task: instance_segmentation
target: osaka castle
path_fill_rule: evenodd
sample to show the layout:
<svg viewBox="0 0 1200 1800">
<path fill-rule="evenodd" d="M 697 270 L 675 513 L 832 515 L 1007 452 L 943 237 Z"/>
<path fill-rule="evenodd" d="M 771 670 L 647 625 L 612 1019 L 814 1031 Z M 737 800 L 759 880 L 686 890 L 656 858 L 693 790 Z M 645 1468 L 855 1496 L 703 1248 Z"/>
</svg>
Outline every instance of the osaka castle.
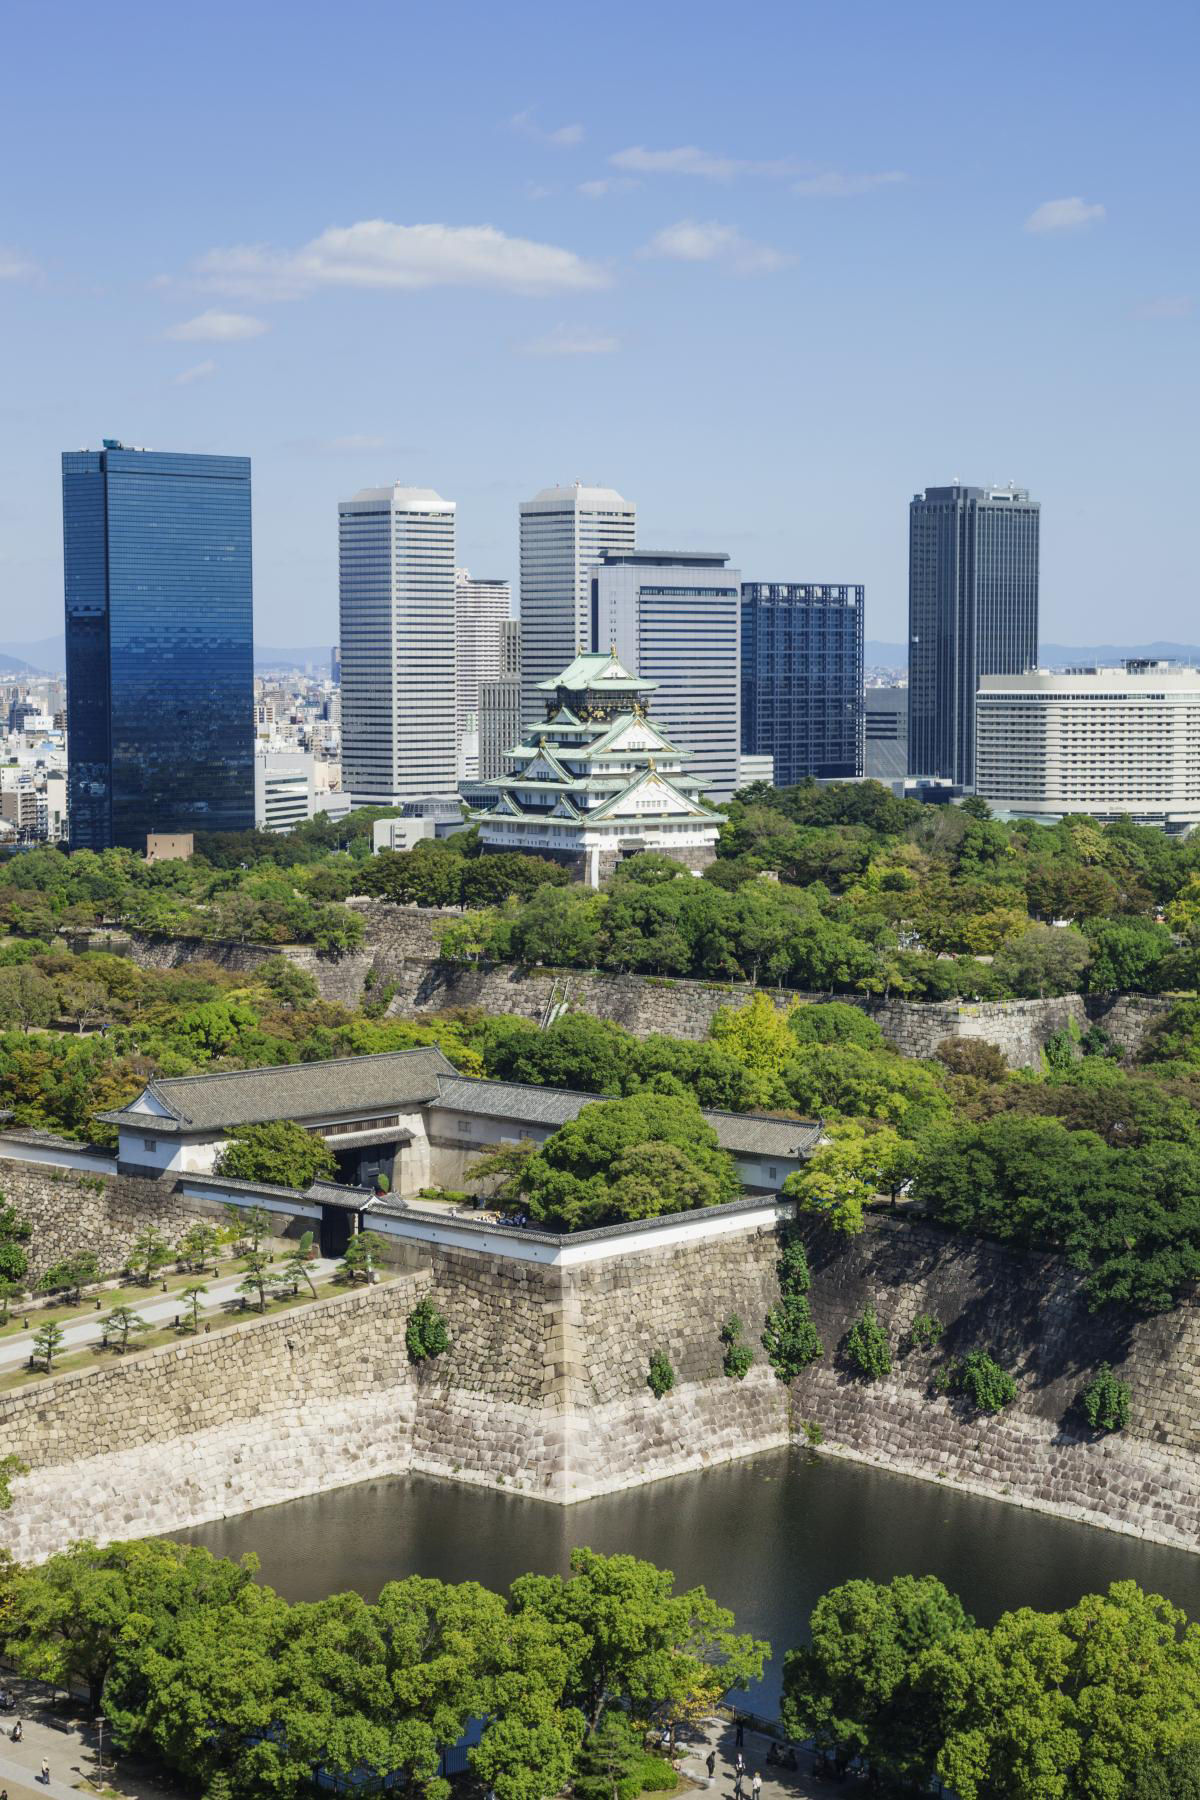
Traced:
<svg viewBox="0 0 1200 1800">
<path fill-rule="evenodd" d="M 712 861 L 723 816 L 700 797 L 700 783 L 685 772 L 688 755 L 672 745 L 648 715 L 657 683 L 632 676 L 615 654 L 581 653 L 559 676 L 538 685 L 545 698 L 545 721 L 524 728 L 524 741 L 507 753 L 515 772 L 499 782 L 495 806 L 472 815 L 484 851 L 524 851 L 570 864 L 587 883 L 597 887 L 625 856 L 648 850 L 669 856 L 698 873 Z"/>
</svg>

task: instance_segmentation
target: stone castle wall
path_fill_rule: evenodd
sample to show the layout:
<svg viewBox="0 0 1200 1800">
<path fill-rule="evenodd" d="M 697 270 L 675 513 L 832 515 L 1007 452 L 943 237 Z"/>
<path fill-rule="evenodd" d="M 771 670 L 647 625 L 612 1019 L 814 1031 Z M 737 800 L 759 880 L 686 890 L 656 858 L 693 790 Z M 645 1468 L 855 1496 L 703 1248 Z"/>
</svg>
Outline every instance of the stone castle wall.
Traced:
<svg viewBox="0 0 1200 1800">
<path fill-rule="evenodd" d="M 407 1018 L 453 1008 L 476 1007 L 490 1013 L 509 1012 L 540 1020 L 551 1006 L 563 1004 L 615 1022 L 641 1037 L 656 1031 L 691 1040 L 703 1039 L 719 1006 L 744 1006 L 758 990 L 747 984 L 725 984 L 593 971 L 556 972 L 503 965 L 461 965 L 439 961 L 436 925 L 462 915 L 453 910 L 396 906 L 385 902 L 357 898 L 350 903 L 364 922 L 365 940 L 362 950 L 339 957 L 303 945 L 271 947 L 196 939 L 164 939 L 122 930 L 79 934 L 76 947 L 112 948 L 147 968 L 166 969 L 204 960 L 236 973 L 251 973 L 270 958 L 281 954 L 312 974 L 322 998 L 354 1008 L 390 986 L 387 1015 Z M 1038 1000 L 919 1003 L 839 994 L 877 1019 L 886 1041 L 907 1055 L 928 1057 L 946 1037 L 980 1037 L 999 1046 L 1013 1067 L 1037 1066 L 1045 1040 L 1071 1024 L 1084 1031 L 1090 1022 L 1102 1025 L 1130 1055 L 1171 1002 L 1159 996 L 1071 996 Z M 800 999 L 821 1000 L 829 995 L 776 990 L 769 995 L 782 1008 Z"/>
<path fill-rule="evenodd" d="M 34 1227 L 26 1248 L 29 1284 L 33 1285 L 46 1269 L 64 1257 L 87 1249 L 94 1250 L 103 1273 L 121 1271 L 136 1238 L 147 1226 L 156 1226 L 172 1243 L 197 1219 L 212 1220 L 221 1207 L 175 1194 L 171 1181 L 159 1182 L 143 1178 L 90 1174 L 6 1159 L 0 1161 L 0 1196 Z"/>
<path fill-rule="evenodd" d="M 765 1314 L 778 1298 L 775 1232 L 753 1226 L 667 1248 L 625 1241 L 620 1254 L 561 1266 L 435 1244 L 407 1245 L 410 1265 L 395 1283 L 317 1302 L 302 1309 L 36 1383 L 0 1398 L 0 1447 L 32 1465 L 0 1523 L 0 1539 L 21 1556 L 44 1555 L 83 1532 L 101 1537 L 167 1530 L 378 1475 L 412 1470 L 509 1488 L 562 1503 L 781 1445 L 800 1421 L 820 1425 L 828 1451 L 1191 1548 L 1200 1532 L 1200 1310 L 1194 1300 L 1164 1318 L 1140 1321 L 1087 1313 L 1079 1277 L 1052 1258 L 1023 1257 L 916 1222 L 883 1218 L 849 1242 L 811 1236 L 812 1305 L 826 1354 L 787 1388 L 774 1378 L 759 1344 Z M 975 1346 L 986 1349 L 1018 1379 L 1018 1400 L 994 1419 L 932 1389 L 935 1367 Z M 1106 1438 L 1088 1431 L 1076 1397 L 1103 1360 L 1131 1385 L 1134 1412 L 1129 1430 Z M 866 1384 L 844 1366 L 840 1345 L 867 1302 L 874 1305 L 896 1352 L 891 1375 Z M 448 1320 L 453 1344 L 444 1357 L 413 1368 L 403 1342 L 408 1311 L 428 1291 Z M 756 1361 L 744 1383 L 723 1375 L 720 1328 L 736 1312 Z M 947 1330 L 937 1352 L 899 1353 L 903 1335 L 919 1310 L 938 1316 Z M 663 1349 L 675 1369 L 675 1389 L 660 1401 L 647 1388 L 649 1357 Z"/>
</svg>

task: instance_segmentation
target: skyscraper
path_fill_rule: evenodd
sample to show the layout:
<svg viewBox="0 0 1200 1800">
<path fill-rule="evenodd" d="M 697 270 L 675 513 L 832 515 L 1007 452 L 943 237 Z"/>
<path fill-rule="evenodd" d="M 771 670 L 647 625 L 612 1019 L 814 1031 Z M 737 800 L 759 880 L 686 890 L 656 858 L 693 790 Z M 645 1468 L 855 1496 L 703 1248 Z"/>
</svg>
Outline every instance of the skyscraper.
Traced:
<svg viewBox="0 0 1200 1800">
<path fill-rule="evenodd" d="M 511 618 L 511 584 L 505 579 L 472 577 L 468 569 L 456 570 L 456 738 L 460 776 L 473 779 L 479 772 L 480 734 L 480 682 L 498 678 L 501 672 L 501 633 Z"/>
<path fill-rule="evenodd" d="M 615 655 L 642 680 L 656 685 L 654 709 L 656 722 L 673 746 L 687 756 L 689 771 L 709 797 L 726 799 L 736 790 L 740 740 L 740 572 L 729 568 L 726 553 L 606 549 L 592 575 L 591 648 Z"/>
<path fill-rule="evenodd" d="M 522 711 L 525 722 L 540 720 L 544 712 L 544 698 L 537 684 L 556 676 L 590 641 L 590 573 L 605 548 L 632 550 L 636 533 L 636 507 L 611 488 L 589 487 L 576 482 L 572 487 L 548 487 L 520 506 L 520 611 L 522 630 Z"/>
<path fill-rule="evenodd" d="M 67 452 L 62 458 L 69 774 L 69 829 L 72 848 L 144 847 L 147 834 L 251 828 L 254 821 L 253 738 L 253 650 L 250 459 L 129 449 L 110 439 L 99 451 Z"/>
<path fill-rule="evenodd" d="M 481 680 L 479 694 L 479 780 L 492 780 L 509 772 L 508 752 L 521 742 L 521 721 L 520 668 L 521 627 L 519 621 L 509 620 L 501 624 L 499 675 Z"/>
<path fill-rule="evenodd" d="M 396 485 L 362 491 L 339 505 L 339 562 L 342 728 L 342 785 L 356 804 L 383 804 L 456 791 L 455 608 L 455 505 L 430 489 Z"/>
<path fill-rule="evenodd" d="M 807 583 L 746 582 L 741 589 L 742 751 L 748 755 L 773 755 L 775 785 L 788 786 L 807 778 L 852 779 L 863 774 L 864 588 L 859 585 Z"/>
<path fill-rule="evenodd" d="M 909 773 L 973 786 L 975 769 L 975 699 L 981 675 L 1018 674 L 1037 665 L 1040 504 L 1016 486 L 981 488 L 956 484 L 915 495 L 910 506 L 909 592 Z"/>
</svg>

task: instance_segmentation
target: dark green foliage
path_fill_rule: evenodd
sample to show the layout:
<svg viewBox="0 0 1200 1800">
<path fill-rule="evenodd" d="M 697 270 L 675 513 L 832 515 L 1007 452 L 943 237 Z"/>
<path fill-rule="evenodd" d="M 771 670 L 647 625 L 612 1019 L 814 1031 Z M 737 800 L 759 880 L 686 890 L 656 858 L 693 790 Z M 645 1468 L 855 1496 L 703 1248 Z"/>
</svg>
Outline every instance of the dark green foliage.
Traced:
<svg viewBox="0 0 1200 1800">
<path fill-rule="evenodd" d="M 1129 1385 L 1115 1376 L 1108 1363 L 1102 1363 L 1080 1395 L 1079 1402 L 1089 1425 L 1096 1430 L 1111 1432 L 1123 1429 L 1128 1425 L 1131 1412 L 1131 1391 Z"/>
<path fill-rule="evenodd" d="M 966 1354 L 953 1370 L 952 1385 L 967 1397 L 978 1411 L 994 1414 L 998 1413 L 1015 1400 L 1017 1391 L 1014 1379 L 985 1350 L 973 1349 Z"/>
<path fill-rule="evenodd" d="M 910 1349 L 934 1349 L 943 1335 L 945 1328 L 942 1322 L 934 1315 L 924 1312 L 920 1312 L 914 1316 L 906 1336 L 906 1346 Z"/>
<path fill-rule="evenodd" d="M 723 1359 L 723 1371 L 726 1376 L 740 1381 L 744 1379 L 753 1364 L 753 1350 L 742 1338 L 743 1326 L 741 1318 L 737 1315 L 731 1315 L 720 1330 L 720 1338 L 725 1347 Z"/>
<path fill-rule="evenodd" d="M 786 1731 L 797 1740 L 813 1734 L 819 1747 L 833 1752 L 840 1763 L 862 1755 L 874 1770 L 920 1789 L 926 1786 L 934 1770 L 939 1748 L 938 1717 L 919 1690 L 917 1676 L 921 1655 L 972 1627 L 959 1600 L 934 1578 L 902 1576 L 885 1585 L 854 1579 L 826 1593 L 811 1613 L 809 1645 L 788 1652 L 784 1665 L 782 1715 Z"/>
<path fill-rule="evenodd" d="M 534 1221 L 550 1230 L 578 1230 L 717 1204 L 738 1198 L 742 1189 L 732 1159 L 718 1146 L 716 1136 L 691 1098 L 643 1092 L 625 1099 L 589 1104 L 530 1154 L 504 1159 L 503 1150 L 476 1167 L 479 1174 L 504 1173 L 503 1204 L 522 1204 Z"/>
<path fill-rule="evenodd" d="M 1116 1302 L 1148 1314 L 1170 1310 L 1187 1284 L 1200 1277 L 1200 1143 L 1152 1141 L 1131 1149 L 1114 1149 L 1092 1130 L 1069 1130 L 1057 1120 L 1003 1115 L 975 1124 L 962 1124 L 928 1133 L 922 1148 L 912 1192 L 940 1222 L 956 1230 L 975 1231 L 1021 1247 L 1058 1250 L 1087 1275 L 1086 1290 L 1092 1307 Z"/>
<path fill-rule="evenodd" d="M 647 1378 L 647 1384 L 656 1398 L 661 1399 L 675 1387 L 675 1372 L 666 1352 L 660 1349 L 651 1354 Z"/>
<path fill-rule="evenodd" d="M 853 1043 L 872 1049 L 884 1048 L 883 1035 L 877 1022 L 861 1009 L 844 1002 L 828 1002 L 799 1006 L 789 1014 L 788 1024 L 797 1041 L 803 1044 Z"/>
<path fill-rule="evenodd" d="M 784 1382 L 790 1381 L 824 1352 L 807 1297 L 811 1278 L 803 1240 L 794 1225 L 783 1231 L 781 1253 L 776 1265 L 781 1291 L 780 1303 L 768 1312 L 761 1341 L 778 1379 Z"/>
<path fill-rule="evenodd" d="M 890 1342 L 886 1331 L 879 1322 L 875 1308 L 869 1303 L 846 1334 L 843 1349 L 846 1361 L 860 1376 L 869 1381 L 880 1379 L 891 1371 L 892 1365 Z"/>
<path fill-rule="evenodd" d="M 1134 1773 L 1127 1792 L 1128 1800 L 1200 1800 L 1200 1737 L 1185 1743 L 1162 1758 L 1143 1759 Z"/>
<path fill-rule="evenodd" d="M 91 1251 L 81 1251 L 49 1267 L 39 1279 L 37 1286 L 40 1292 L 53 1292 L 64 1290 L 76 1300 L 80 1300 L 82 1287 L 101 1278 L 97 1255 Z"/>
<path fill-rule="evenodd" d="M 634 1792 L 653 1793 L 673 1793 L 679 1785 L 679 1776 L 670 1762 L 663 1758 L 654 1756 L 644 1756 L 636 1772 L 640 1787 Z"/>
<path fill-rule="evenodd" d="M 330 1179 L 336 1176 L 336 1158 L 324 1140 L 291 1121 L 282 1120 L 236 1128 L 218 1164 L 217 1173 L 249 1181 L 257 1181 L 304 1191 L 318 1178 Z"/>
<path fill-rule="evenodd" d="M 633 1800 L 641 1789 L 640 1772 L 644 1760 L 638 1736 L 624 1713 L 616 1710 L 608 1710 L 581 1750 L 573 1785 L 575 1800 Z"/>
<path fill-rule="evenodd" d="M 406 1345 L 409 1358 L 415 1363 L 439 1356 L 448 1349 L 451 1341 L 446 1322 L 429 1297 L 425 1295 L 409 1314 L 406 1323 Z"/>
<path fill-rule="evenodd" d="M 18 1216 L 12 1206 L 4 1202 L 4 1197 L 0 1193 L 0 1279 L 18 1284 L 26 1274 L 28 1266 L 28 1258 L 21 1246 L 29 1240 L 33 1229 L 28 1221 Z"/>
</svg>

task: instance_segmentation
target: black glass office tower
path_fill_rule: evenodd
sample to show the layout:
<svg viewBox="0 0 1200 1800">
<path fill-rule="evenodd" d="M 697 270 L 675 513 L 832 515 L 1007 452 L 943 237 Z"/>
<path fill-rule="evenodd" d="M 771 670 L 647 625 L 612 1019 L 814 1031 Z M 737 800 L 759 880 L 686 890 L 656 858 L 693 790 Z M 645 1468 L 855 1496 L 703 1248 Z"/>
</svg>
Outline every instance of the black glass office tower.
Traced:
<svg viewBox="0 0 1200 1800">
<path fill-rule="evenodd" d="M 743 582 L 741 610 L 742 697 L 741 736 L 743 754 L 773 754 L 775 785 L 784 787 L 806 778 L 850 779 L 863 774 L 863 724 L 864 588 L 856 585 Z"/>
<path fill-rule="evenodd" d="M 107 439 L 101 452 L 66 453 L 62 456 L 69 777 L 69 836 L 72 849 L 144 848 L 147 833 L 245 829 L 254 824 L 251 491 L 249 458 L 135 451 Z"/>
<path fill-rule="evenodd" d="M 928 489 L 913 498 L 910 508 L 909 594 L 909 771 L 913 776 L 941 778 L 970 787 L 975 777 L 975 697 L 982 674 L 1020 674 L 1037 664 L 1040 505 L 1025 490 L 1011 486 L 986 488 L 955 485 Z"/>
</svg>

